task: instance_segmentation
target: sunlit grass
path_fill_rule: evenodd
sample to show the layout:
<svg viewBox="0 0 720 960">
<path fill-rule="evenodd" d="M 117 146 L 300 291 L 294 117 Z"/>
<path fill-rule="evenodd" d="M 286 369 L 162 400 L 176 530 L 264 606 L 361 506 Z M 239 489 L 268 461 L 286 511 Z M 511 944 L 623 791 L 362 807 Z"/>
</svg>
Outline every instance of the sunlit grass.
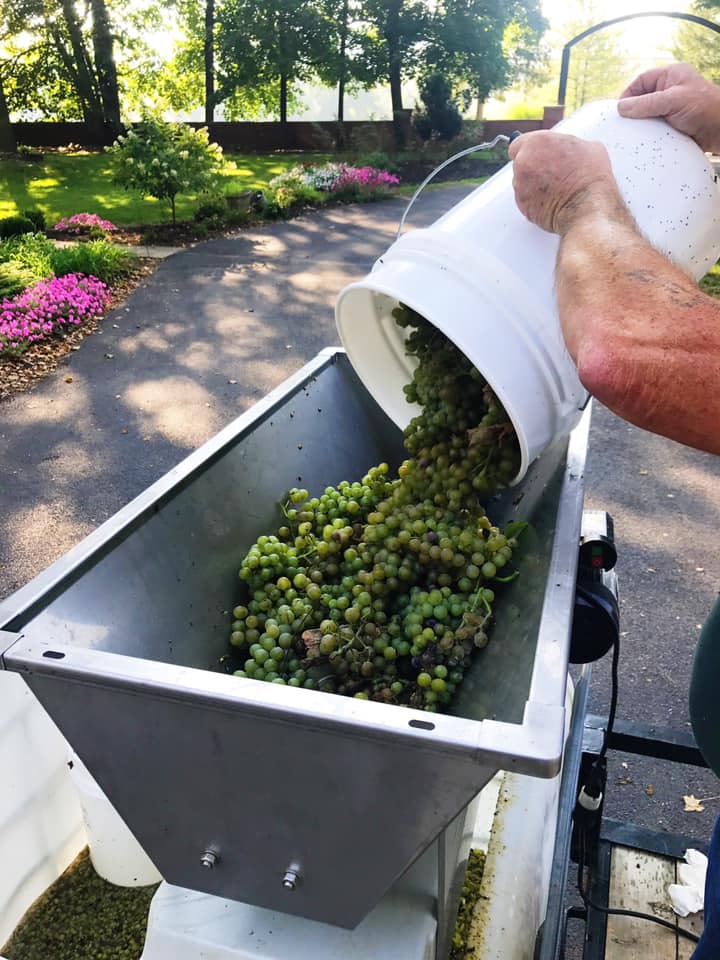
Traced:
<svg viewBox="0 0 720 960">
<path fill-rule="evenodd" d="M 700 287 L 708 294 L 716 297 L 720 297 L 720 265 L 716 264 L 700 282 Z"/>
<path fill-rule="evenodd" d="M 168 204 L 150 198 L 144 199 L 133 192 L 127 192 L 112 182 L 112 163 L 107 154 L 80 152 L 75 154 L 48 154 L 42 162 L 32 163 L 16 160 L 0 160 L 0 218 L 31 208 L 42 209 L 50 226 L 65 216 L 84 211 L 95 213 L 121 226 L 136 225 L 170 220 Z M 247 189 L 263 189 L 271 178 L 300 162 L 324 162 L 331 158 L 326 154 L 287 154 L 265 155 L 229 155 L 228 159 L 235 165 L 223 176 L 222 192 L 232 193 Z M 192 214 L 197 197 L 180 195 L 177 201 L 177 219 L 189 218 Z"/>
</svg>

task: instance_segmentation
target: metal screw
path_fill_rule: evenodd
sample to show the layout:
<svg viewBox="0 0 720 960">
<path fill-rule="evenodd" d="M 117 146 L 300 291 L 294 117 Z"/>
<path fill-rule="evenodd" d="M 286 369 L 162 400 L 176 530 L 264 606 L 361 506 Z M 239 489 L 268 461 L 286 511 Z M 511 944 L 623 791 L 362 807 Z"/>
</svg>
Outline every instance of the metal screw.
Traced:
<svg viewBox="0 0 720 960">
<path fill-rule="evenodd" d="M 203 854 L 200 861 L 204 868 L 211 869 L 217 864 L 219 857 L 215 851 L 211 850 L 206 850 Z"/>
<path fill-rule="evenodd" d="M 291 865 L 286 871 L 282 881 L 282 884 L 285 889 L 290 891 L 294 890 L 300 881 L 300 875 L 298 869 L 295 865 Z"/>
</svg>

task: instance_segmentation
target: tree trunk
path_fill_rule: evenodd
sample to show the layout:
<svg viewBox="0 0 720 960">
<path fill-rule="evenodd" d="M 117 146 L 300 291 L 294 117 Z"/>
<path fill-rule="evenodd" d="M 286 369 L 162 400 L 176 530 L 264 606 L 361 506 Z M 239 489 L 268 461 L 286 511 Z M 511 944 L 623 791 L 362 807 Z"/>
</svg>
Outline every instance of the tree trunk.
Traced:
<svg viewBox="0 0 720 960">
<path fill-rule="evenodd" d="M 288 78 L 286 73 L 282 73 L 280 77 L 280 123 L 284 125 L 287 123 L 287 112 L 288 90 Z"/>
<path fill-rule="evenodd" d="M 405 143 L 405 131 L 402 119 L 403 104 L 402 97 L 402 79 L 401 74 L 402 60 L 400 14 L 403 0 L 389 0 L 387 7 L 387 13 L 384 32 L 388 53 L 388 74 L 390 87 L 392 111 L 397 145 L 401 148 Z"/>
<path fill-rule="evenodd" d="M 91 6 L 93 23 L 92 32 L 95 67 L 104 119 L 114 139 L 121 131 L 120 107 L 117 74 L 113 50 L 113 39 L 105 0 L 91 0 Z"/>
<path fill-rule="evenodd" d="M 344 121 L 344 98 L 347 69 L 347 57 L 346 53 L 348 28 L 349 4 L 349 0 L 343 0 L 340 29 L 339 63 L 338 78 L 338 99 L 337 120 L 341 128 Z"/>
<path fill-rule="evenodd" d="M 214 35 L 215 13 L 215 0 L 206 0 L 205 17 L 204 50 L 205 94 L 205 124 L 212 124 L 214 120 L 215 82 L 214 71 Z"/>
<path fill-rule="evenodd" d="M 475 115 L 475 121 L 479 122 L 483 120 L 484 110 L 484 102 L 478 94 Z"/>
<path fill-rule="evenodd" d="M 12 126 L 10 122 L 9 112 L 3 86 L 2 76 L 0 73 L 0 152 L 15 153 L 17 148 L 16 140 Z"/>
<path fill-rule="evenodd" d="M 104 132 L 102 106 L 98 97 L 89 65 L 89 60 L 74 6 L 73 0 L 61 0 L 62 10 L 70 39 L 73 56 L 72 75 L 80 103 L 84 119 L 92 136 L 101 144 L 104 139 Z"/>
</svg>

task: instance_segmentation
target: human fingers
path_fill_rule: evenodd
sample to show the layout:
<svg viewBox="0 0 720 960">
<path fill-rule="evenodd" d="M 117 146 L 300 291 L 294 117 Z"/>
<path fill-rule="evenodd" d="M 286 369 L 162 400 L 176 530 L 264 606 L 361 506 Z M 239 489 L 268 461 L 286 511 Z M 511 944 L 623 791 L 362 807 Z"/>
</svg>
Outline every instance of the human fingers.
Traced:
<svg viewBox="0 0 720 960">
<path fill-rule="evenodd" d="M 625 118 L 640 119 L 667 117 L 676 112 L 678 107 L 677 88 L 670 88 L 638 95 L 631 95 L 618 100 L 618 113 Z"/>
<path fill-rule="evenodd" d="M 651 93 L 664 88 L 665 84 L 662 82 L 667 69 L 663 67 L 656 67 L 643 72 L 634 79 L 625 89 L 620 96 L 620 100 L 630 97 L 636 97 Z"/>
</svg>

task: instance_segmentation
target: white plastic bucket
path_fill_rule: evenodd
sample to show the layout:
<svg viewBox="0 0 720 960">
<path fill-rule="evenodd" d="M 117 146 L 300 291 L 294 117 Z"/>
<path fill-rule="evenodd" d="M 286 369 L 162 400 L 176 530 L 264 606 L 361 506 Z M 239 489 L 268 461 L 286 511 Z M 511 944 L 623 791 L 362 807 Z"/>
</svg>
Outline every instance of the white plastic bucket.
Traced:
<svg viewBox="0 0 720 960">
<path fill-rule="evenodd" d="M 402 236 L 377 262 L 369 276 L 343 289 L 336 304 L 336 324 L 352 365 L 375 400 L 399 427 L 404 428 L 417 411 L 405 398 L 401 387 L 410 381 L 416 361 L 404 355 L 405 331 L 396 324 L 390 312 L 401 301 L 433 323 L 466 354 L 493 388 L 514 424 L 520 443 L 521 465 L 514 482 L 521 480 L 531 462 L 555 440 L 567 434 L 578 421 L 587 398 L 562 338 L 554 292 L 554 269 L 559 239 L 528 222 L 516 207 L 512 186 L 512 167 L 510 163 L 431 226 Z M 621 194 L 647 240 L 696 280 L 703 276 L 720 255 L 720 190 L 715 183 L 713 170 L 698 145 L 660 120 L 629 120 L 618 116 L 615 100 L 588 104 L 555 128 L 589 140 L 600 140 L 607 147 Z"/>
<path fill-rule="evenodd" d="M 86 829 L 91 861 L 95 870 L 102 878 L 115 885 L 128 887 L 148 885 L 161 881 L 162 877 L 135 837 L 100 788 L 83 763 L 73 754 L 69 764 L 72 780 L 78 792 Z"/>
</svg>

